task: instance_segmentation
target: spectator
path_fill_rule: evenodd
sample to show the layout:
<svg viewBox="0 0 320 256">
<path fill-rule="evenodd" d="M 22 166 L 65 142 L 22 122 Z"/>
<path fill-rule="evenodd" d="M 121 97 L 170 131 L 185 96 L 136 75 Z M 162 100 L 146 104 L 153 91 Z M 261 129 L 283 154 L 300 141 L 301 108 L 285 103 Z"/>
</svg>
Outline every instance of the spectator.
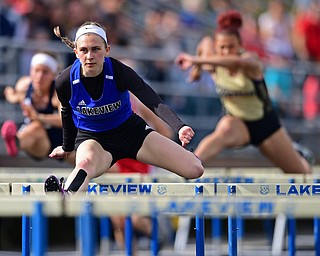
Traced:
<svg viewBox="0 0 320 256">
<path fill-rule="evenodd" d="M 20 103 L 25 119 L 23 124 L 18 131 L 16 125 L 12 120 L 5 121 L 1 129 L 1 135 L 4 140 L 8 155 L 15 157 L 18 153 L 19 149 L 23 150 L 27 155 L 36 160 L 46 159 L 51 151 L 62 142 L 62 126 L 59 112 L 58 111 L 60 105 L 56 94 L 54 90 L 54 80 L 58 70 L 58 63 L 55 57 L 45 52 L 39 52 L 33 56 L 30 65 L 30 76 L 25 76 L 19 79 L 14 89 L 10 86 L 6 87 L 4 93 L 7 101 L 13 104 Z M 72 164 L 73 161 L 72 154 L 68 158 Z"/>
<path fill-rule="evenodd" d="M 294 91 L 294 82 L 290 65 L 295 56 L 293 48 L 291 35 L 293 19 L 287 10 L 283 0 L 269 0 L 267 10 L 259 15 L 258 20 L 261 40 L 264 46 L 264 51 L 266 55 L 265 81 L 269 91 L 271 99 L 276 110 L 281 117 L 292 117 L 293 113 L 290 113 L 292 101 Z"/>
<path fill-rule="evenodd" d="M 304 61 L 315 62 L 319 65 L 320 59 L 320 49 L 319 45 L 320 25 L 320 2 L 317 0 L 310 0 L 308 6 L 304 9 L 299 11 L 296 16 L 294 29 L 293 32 L 294 44 L 299 60 Z M 303 95 L 303 114 L 307 121 L 310 123 L 318 117 L 320 109 L 320 104 L 319 100 L 320 96 L 320 83 L 319 74 L 317 76 L 318 70 L 307 70 L 310 74 L 305 76 L 306 78 L 302 85 Z M 317 66 L 310 62 L 311 66 Z"/>
</svg>

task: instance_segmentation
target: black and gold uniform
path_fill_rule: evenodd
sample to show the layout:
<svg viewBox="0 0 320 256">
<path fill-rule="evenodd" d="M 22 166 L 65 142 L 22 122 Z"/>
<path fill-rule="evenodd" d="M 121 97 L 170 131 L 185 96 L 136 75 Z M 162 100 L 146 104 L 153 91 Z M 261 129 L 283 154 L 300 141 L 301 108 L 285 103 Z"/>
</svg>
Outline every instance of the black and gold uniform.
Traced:
<svg viewBox="0 0 320 256">
<path fill-rule="evenodd" d="M 219 95 L 226 114 L 236 117 L 244 121 L 249 131 L 250 137 L 250 143 L 257 146 L 262 143 L 263 140 L 267 138 L 281 127 L 279 118 L 272 106 L 264 79 L 258 80 L 251 80 L 248 78 L 241 72 L 231 75 L 229 70 L 221 67 L 216 67 L 214 80 L 215 80 L 218 95 Z"/>
</svg>

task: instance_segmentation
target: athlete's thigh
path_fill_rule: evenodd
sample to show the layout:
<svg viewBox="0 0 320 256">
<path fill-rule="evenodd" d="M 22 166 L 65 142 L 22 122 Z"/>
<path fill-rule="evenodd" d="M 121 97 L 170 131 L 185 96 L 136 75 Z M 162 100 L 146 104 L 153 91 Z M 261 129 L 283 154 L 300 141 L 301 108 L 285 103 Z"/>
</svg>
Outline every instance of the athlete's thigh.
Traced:
<svg viewBox="0 0 320 256">
<path fill-rule="evenodd" d="M 106 169 L 110 167 L 112 159 L 112 155 L 108 152 L 104 150 L 100 144 L 97 141 L 89 139 L 84 141 L 78 146 L 76 153 L 76 165 L 84 164 L 82 163 L 84 162 L 91 170 L 95 170 L 98 174 L 104 173 Z"/>
<path fill-rule="evenodd" d="M 242 146 L 249 143 L 250 139 L 250 136 L 249 131 L 244 122 L 240 119 L 229 115 L 224 115 L 218 123 L 216 128 L 214 132 L 215 136 L 220 137 L 218 138 L 223 138 L 223 143 L 225 147 L 235 147 Z"/>
<path fill-rule="evenodd" d="M 184 170 L 188 168 L 194 161 L 194 155 L 190 152 L 185 149 L 180 145 L 170 139 L 163 136 L 156 132 L 152 132 L 145 138 L 144 142 L 137 155 L 137 159 L 143 162 L 176 172 L 180 170 Z"/>
<path fill-rule="evenodd" d="M 40 158 L 47 157 L 47 156 L 51 149 L 51 144 L 49 138 L 45 129 L 40 124 L 36 122 L 33 122 L 27 125 L 26 125 L 21 129 L 19 131 L 17 135 L 20 144 L 20 148 L 25 151 L 30 155 L 34 157 Z"/>
<path fill-rule="evenodd" d="M 47 133 L 43 126 L 38 123 L 39 122 L 31 122 L 30 124 L 24 125 L 20 128 L 17 134 L 17 136 L 20 140 L 33 141 L 41 140 L 46 139 L 44 140 L 49 140 Z"/>
</svg>

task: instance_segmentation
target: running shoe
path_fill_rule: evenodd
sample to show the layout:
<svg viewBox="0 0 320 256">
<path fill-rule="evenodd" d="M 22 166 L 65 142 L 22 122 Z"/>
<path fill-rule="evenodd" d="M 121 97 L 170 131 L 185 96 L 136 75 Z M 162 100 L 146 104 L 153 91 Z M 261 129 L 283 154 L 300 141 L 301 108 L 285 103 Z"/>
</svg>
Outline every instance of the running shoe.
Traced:
<svg viewBox="0 0 320 256">
<path fill-rule="evenodd" d="M 3 123 L 1 130 L 1 137 L 4 139 L 6 150 L 9 156 L 14 157 L 18 154 L 18 149 L 16 143 L 17 126 L 16 125 L 13 120 L 8 120 Z"/>
<path fill-rule="evenodd" d="M 59 180 L 56 176 L 52 175 L 51 175 L 45 180 L 44 187 L 45 192 L 59 192 L 63 194 L 64 195 L 66 193 L 64 189 L 63 188 L 63 183 L 64 179 L 63 177 Z"/>
<path fill-rule="evenodd" d="M 313 152 L 309 149 L 305 147 L 298 143 L 294 142 L 293 141 L 293 146 L 296 151 L 304 158 L 307 160 L 310 165 L 316 164 L 315 163 L 315 156 Z"/>
</svg>

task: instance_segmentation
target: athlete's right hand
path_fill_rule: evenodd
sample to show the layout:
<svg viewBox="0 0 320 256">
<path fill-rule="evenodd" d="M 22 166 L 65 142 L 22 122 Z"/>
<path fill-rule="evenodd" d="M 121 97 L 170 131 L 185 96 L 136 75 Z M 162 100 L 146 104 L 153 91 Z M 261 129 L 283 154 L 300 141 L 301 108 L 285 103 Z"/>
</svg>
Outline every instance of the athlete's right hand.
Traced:
<svg viewBox="0 0 320 256">
<path fill-rule="evenodd" d="M 66 158 L 68 156 L 69 152 L 65 152 L 62 148 L 62 146 L 59 146 L 54 149 L 53 150 L 49 155 L 50 158 Z"/>
<path fill-rule="evenodd" d="M 177 56 L 175 60 L 175 64 L 179 66 L 182 70 L 185 70 L 189 68 L 194 64 L 193 61 L 194 56 L 186 53 L 181 52 L 183 53 L 181 53 Z"/>
</svg>

